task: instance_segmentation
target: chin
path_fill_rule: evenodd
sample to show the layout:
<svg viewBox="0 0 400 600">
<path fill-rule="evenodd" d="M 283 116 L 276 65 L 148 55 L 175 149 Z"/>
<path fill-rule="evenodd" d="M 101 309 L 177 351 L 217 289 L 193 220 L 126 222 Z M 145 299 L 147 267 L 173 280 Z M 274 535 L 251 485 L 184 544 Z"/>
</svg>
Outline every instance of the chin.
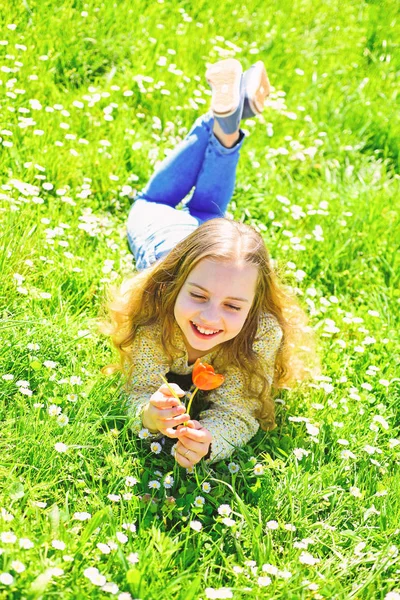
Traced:
<svg viewBox="0 0 400 600">
<path fill-rule="evenodd" d="M 204 340 L 204 341 L 196 339 L 193 339 L 192 336 L 189 340 L 190 344 L 193 348 L 198 349 L 211 348 L 218 344 L 216 342 Z"/>
</svg>

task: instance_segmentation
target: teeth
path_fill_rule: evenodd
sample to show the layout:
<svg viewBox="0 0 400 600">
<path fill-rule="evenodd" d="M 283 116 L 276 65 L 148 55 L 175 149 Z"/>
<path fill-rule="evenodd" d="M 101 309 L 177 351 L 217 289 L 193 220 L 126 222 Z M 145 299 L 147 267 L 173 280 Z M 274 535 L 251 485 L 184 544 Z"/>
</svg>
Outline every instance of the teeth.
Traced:
<svg viewBox="0 0 400 600">
<path fill-rule="evenodd" d="M 219 330 L 211 330 L 205 329 L 197 325 L 198 324 L 193 323 L 199 332 L 206 335 L 210 335 L 213 334 L 218 333 Z"/>
</svg>

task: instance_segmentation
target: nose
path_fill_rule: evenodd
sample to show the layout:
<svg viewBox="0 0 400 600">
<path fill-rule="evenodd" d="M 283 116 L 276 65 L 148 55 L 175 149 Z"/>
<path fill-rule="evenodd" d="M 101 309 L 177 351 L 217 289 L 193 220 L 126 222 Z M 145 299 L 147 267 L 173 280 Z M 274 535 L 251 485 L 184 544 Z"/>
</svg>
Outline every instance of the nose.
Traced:
<svg viewBox="0 0 400 600">
<path fill-rule="evenodd" d="M 200 317 L 202 321 L 203 325 L 216 328 L 219 328 L 220 324 L 220 316 L 218 308 L 214 306 L 209 305 L 203 309 L 200 313 Z"/>
</svg>

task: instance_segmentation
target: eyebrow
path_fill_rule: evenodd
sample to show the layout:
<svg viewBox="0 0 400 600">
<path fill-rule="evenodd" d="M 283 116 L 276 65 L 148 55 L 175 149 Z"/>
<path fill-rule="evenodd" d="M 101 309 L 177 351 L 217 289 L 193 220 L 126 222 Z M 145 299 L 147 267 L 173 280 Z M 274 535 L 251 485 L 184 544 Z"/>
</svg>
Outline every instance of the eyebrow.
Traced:
<svg viewBox="0 0 400 600">
<path fill-rule="evenodd" d="M 207 289 L 203 287 L 196 283 L 192 282 L 188 282 L 187 281 L 188 285 L 194 286 L 208 293 L 209 293 Z M 227 299 L 234 300 L 241 302 L 244 302 L 248 303 L 249 301 L 249 300 L 245 298 L 227 297 Z"/>
</svg>

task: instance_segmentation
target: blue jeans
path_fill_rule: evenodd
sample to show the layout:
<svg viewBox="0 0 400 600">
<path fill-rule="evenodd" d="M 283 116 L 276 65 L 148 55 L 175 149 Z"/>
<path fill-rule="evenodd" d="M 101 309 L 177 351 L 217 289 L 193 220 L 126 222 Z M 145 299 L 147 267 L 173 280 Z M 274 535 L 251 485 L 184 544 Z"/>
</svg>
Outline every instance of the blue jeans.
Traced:
<svg viewBox="0 0 400 600">
<path fill-rule="evenodd" d="M 178 243 L 204 222 L 224 215 L 234 190 L 236 170 L 244 134 L 240 131 L 240 139 L 233 148 L 225 148 L 212 133 L 213 117 L 210 112 L 196 120 L 188 134 L 160 165 L 145 188 L 139 193 L 129 213 L 127 224 L 128 243 L 135 257 L 137 270 L 148 267 L 167 253 Z M 194 192 L 182 210 L 176 208 L 194 187 Z"/>
</svg>

